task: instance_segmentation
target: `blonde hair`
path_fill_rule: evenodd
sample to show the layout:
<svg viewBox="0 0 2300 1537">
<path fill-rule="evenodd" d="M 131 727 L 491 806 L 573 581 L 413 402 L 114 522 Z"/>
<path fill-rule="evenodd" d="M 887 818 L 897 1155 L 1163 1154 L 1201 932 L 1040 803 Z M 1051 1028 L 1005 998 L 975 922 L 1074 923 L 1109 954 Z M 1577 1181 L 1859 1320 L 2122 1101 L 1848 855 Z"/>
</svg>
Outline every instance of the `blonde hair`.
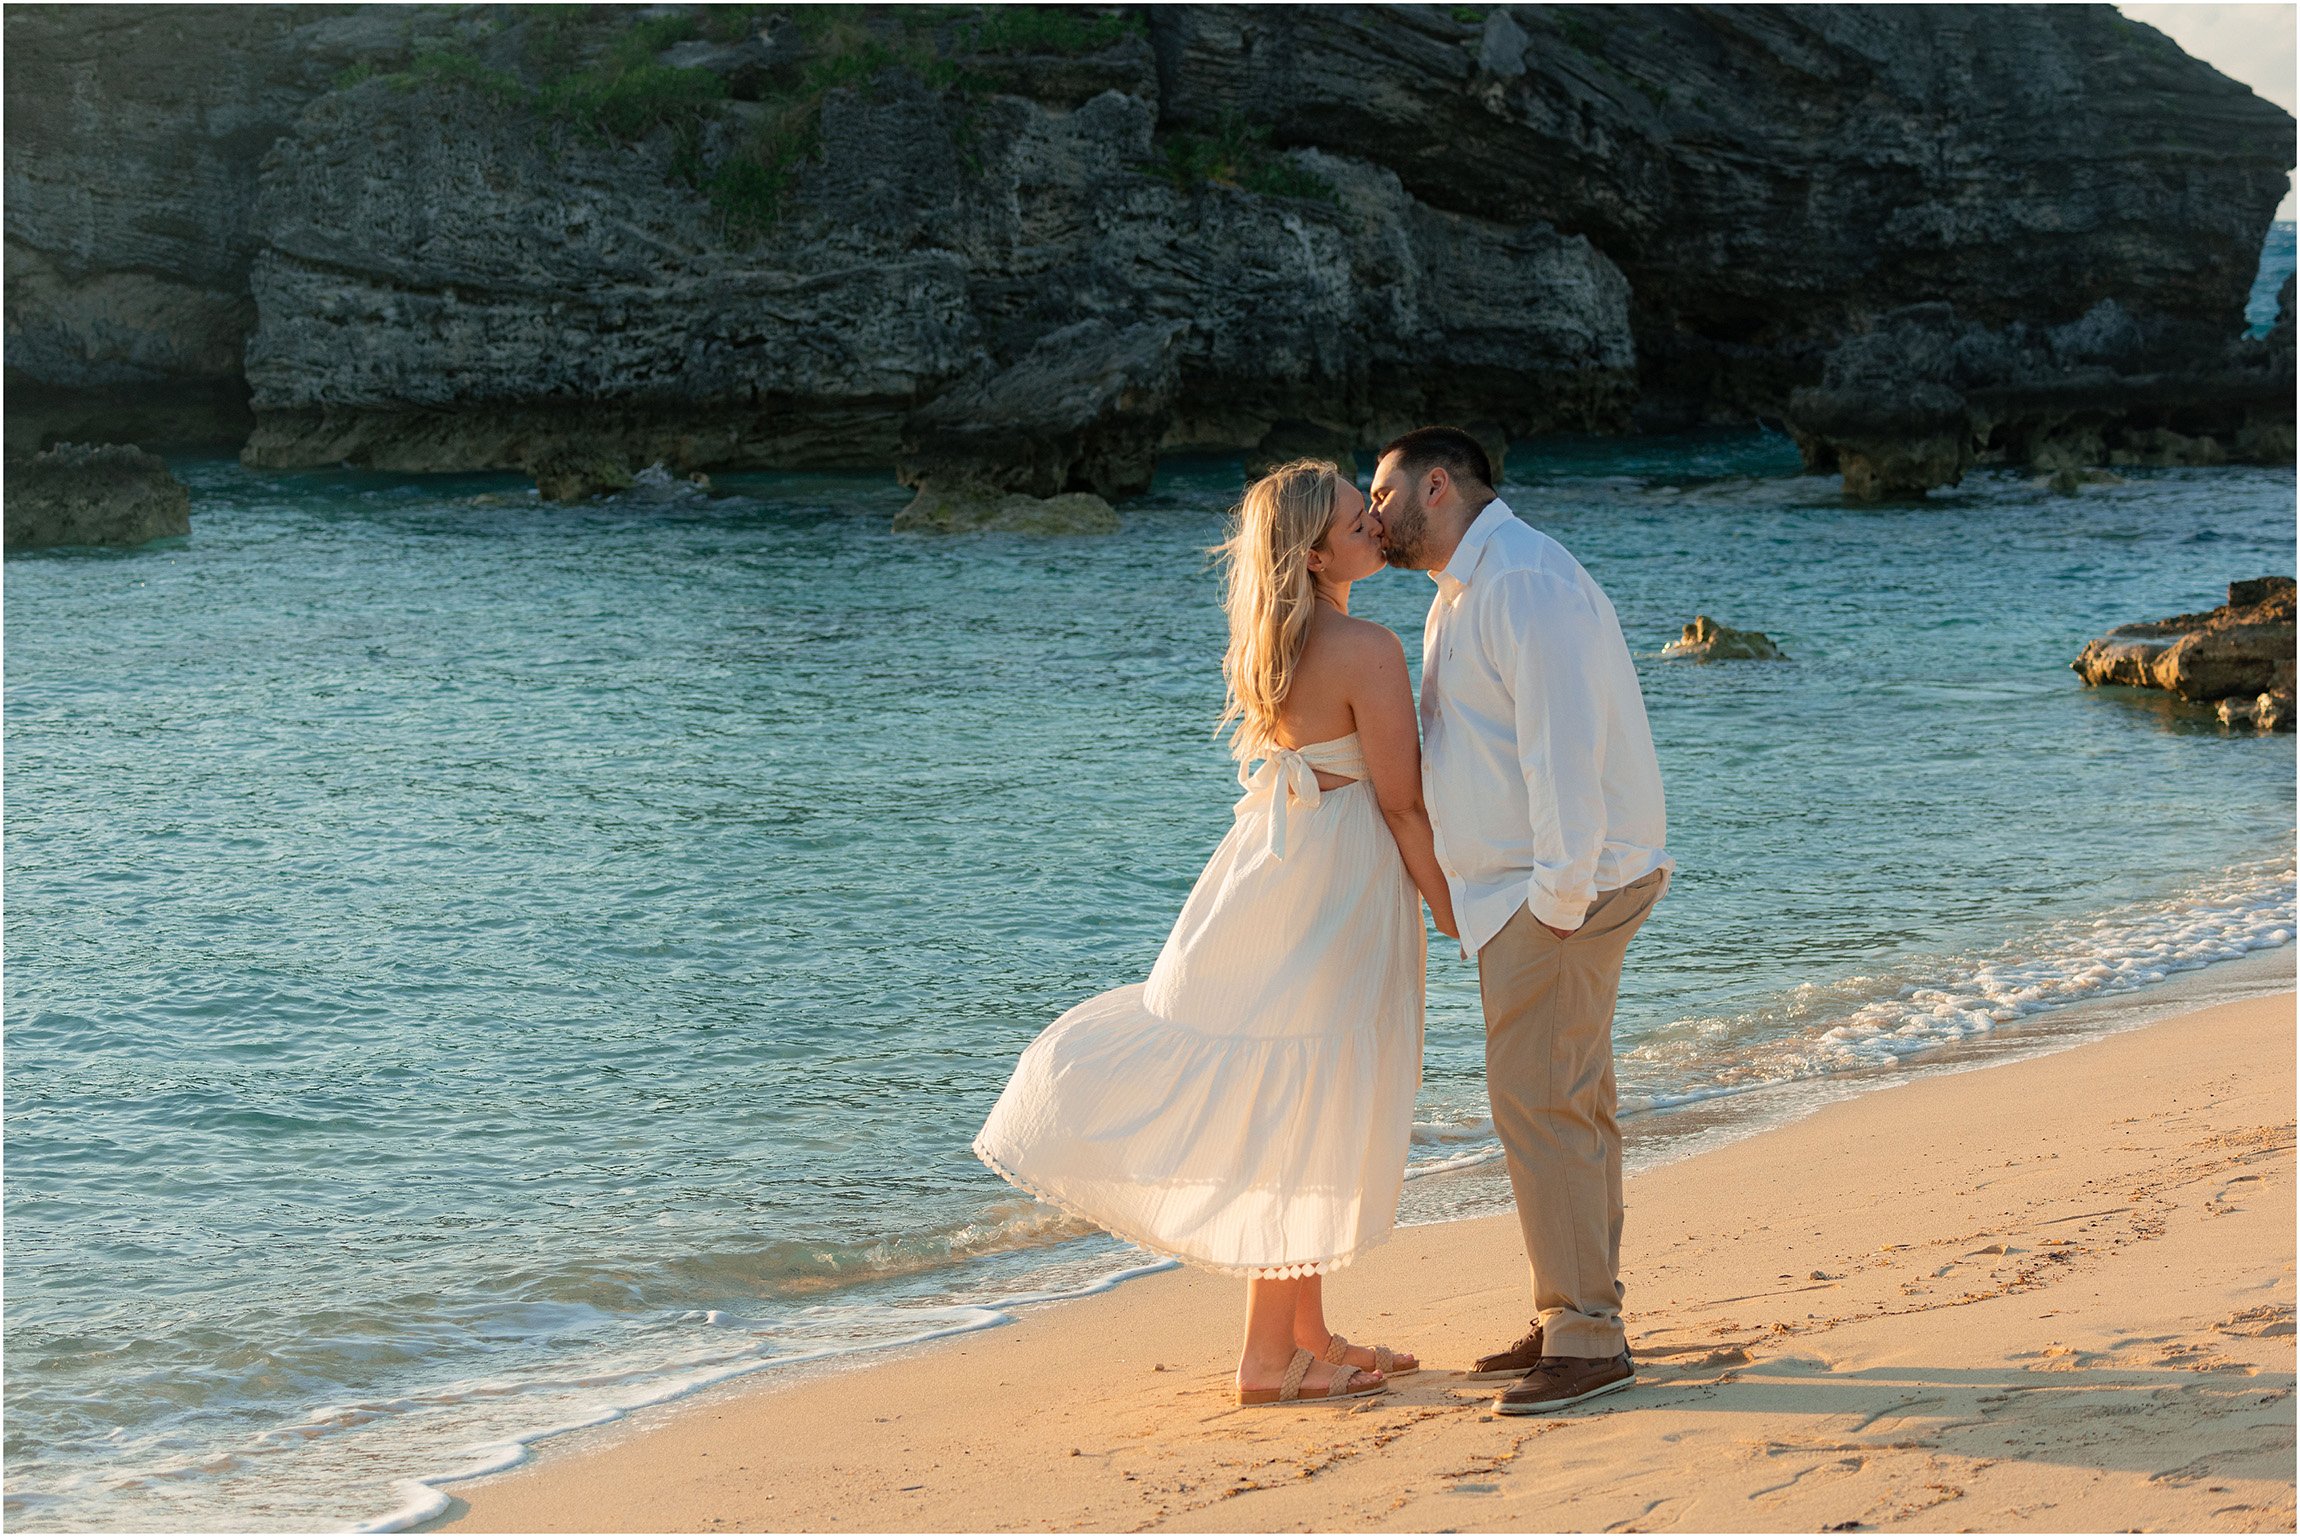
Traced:
<svg viewBox="0 0 2300 1537">
<path fill-rule="evenodd" d="M 1229 537 L 1212 551 L 1224 567 L 1224 603 L 1230 635 L 1222 666 L 1226 687 L 1225 708 L 1215 731 L 1237 721 L 1231 740 L 1231 753 L 1242 762 L 1264 754 L 1275 744 L 1274 727 L 1308 637 L 1315 606 L 1315 589 L 1306 556 L 1324 537 L 1336 506 L 1339 478 L 1334 464 L 1305 458 L 1279 465 L 1254 482 L 1235 509 Z"/>
</svg>

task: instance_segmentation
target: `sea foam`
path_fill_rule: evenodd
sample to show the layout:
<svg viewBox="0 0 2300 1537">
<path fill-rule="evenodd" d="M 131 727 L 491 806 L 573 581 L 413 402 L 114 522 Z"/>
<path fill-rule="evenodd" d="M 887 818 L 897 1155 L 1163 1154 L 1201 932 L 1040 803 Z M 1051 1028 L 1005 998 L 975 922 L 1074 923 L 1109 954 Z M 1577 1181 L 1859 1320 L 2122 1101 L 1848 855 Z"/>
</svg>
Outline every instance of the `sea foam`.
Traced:
<svg viewBox="0 0 2300 1537">
<path fill-rule="evenodd" d="M 2071 1006 L 2124 993 L 2218 962 L 2292 943 L 2295 931 L 2295 862 L 2286 856 L 2237 866 L 2162 899 L 2047 925 L 1988 951 L 1912 959 L 1881 973 L 1799 984 L 1780 1004 L 1739 1015 L 1676 1021 L 1618 1054 L 1624 1119 L 1806 1080 L 1891 1067 Z M 1476 1167 L 1501 1157 L 1491 1119 L 1467 1112 L 1457 1119 L 1415 1122 L 1409 1180 Z"/>
</svg>

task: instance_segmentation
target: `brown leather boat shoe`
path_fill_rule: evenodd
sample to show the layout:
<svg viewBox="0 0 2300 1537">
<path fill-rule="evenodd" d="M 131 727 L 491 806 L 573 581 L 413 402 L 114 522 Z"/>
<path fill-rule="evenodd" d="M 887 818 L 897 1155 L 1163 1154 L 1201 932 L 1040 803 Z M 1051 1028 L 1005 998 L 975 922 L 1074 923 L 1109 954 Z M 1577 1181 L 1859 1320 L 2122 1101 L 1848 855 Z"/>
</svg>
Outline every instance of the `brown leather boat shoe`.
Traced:
<svg viewBox="0 0 2300 1537">
<path fill-rule="evenodd" d="M 1462 1375 L 1467 1380 L 1480 1380 L 1521 1377 L 1538 1363 L 1542 1356 L 1542 1329 L 1538 1322 L 1533 1322 L 1530 1332 L 1502 1351 L 1477 1358 L 1470 1370 Z"/>
<path fill-rule="evenodd" d="M 1502 1414 L 1521 1415 L 1551 1412 L 1631 1385 L 1636 1381 L 1635 1367 L 1627 1349 L 1613 1358 L 1544 1357 L 1516 1384 L 1502 1392 L 1495 1400 L 1495 1411 Z"/>
</svg>

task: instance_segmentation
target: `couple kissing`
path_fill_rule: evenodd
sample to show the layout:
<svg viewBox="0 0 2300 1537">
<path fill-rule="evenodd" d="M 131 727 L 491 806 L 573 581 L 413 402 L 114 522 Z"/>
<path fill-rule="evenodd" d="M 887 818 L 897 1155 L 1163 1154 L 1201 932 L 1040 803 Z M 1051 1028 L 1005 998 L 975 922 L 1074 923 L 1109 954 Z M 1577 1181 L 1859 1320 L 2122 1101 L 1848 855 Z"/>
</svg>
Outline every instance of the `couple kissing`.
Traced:
<svg viewBox="0 0 2300 1537">
<path fill-rule="evenodd" d="M 1499 1413 L 1545 1413 L 1634 1383 L 1621 1312 L 1622 1173 L 1610 1028 L 1625 950 L 1669 881 L 1662 787 L 1635 668 L 1610 601 L 1570 553 L 1510 510 L 1478 441 L 1451 427 L 1422 427 L 1385 446 L 1366 494 L 1324 461 L 1285 463 L 1248 487 L 1221 547 L 1229 639 L 1221 670 L 1243 797 L 1145 980 L 1096 995 L 1065 1012 L 1029 1044 L 972 1146 L 1003 1179 L 1144 1249 L 1247 1278 L 1247 1317 L 1235 1385 L 1241 1406 L 1335 1401 L 1373 1396 L 1424 1364 L 1408 1350 L 1353 1344 L 1327 1327 L 1321 1279 L 1391 1236 L 1421 1077 L 1427 949 L 1423 912 L 1477 964 L 1489 1097 L 1526 1249 L 1535 1315 L 1525 1336 L 1472 1363 L 1465 1376 L 1496 1382 Z M 1351 587 L 1389 566 L 1426 571 L 1434 581 L 1417 704 L 1399 637 L 1350 613 Z"/>
</svg>

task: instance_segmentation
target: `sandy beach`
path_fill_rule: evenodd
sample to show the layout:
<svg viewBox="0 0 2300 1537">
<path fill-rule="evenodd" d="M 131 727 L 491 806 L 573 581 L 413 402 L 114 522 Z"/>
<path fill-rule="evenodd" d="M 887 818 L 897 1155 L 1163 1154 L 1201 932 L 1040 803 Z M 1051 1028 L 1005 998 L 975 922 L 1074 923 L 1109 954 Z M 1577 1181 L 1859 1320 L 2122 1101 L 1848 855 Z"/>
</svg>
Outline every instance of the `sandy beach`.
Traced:
<svg viewBox="0 0 2300 1537">
<path fill-rule="evenodd" d="M 1180 1269 L 1023 1314 L 1016 1323 L 790 1385 L 751 1384 L 545 1446 L 528 1466 L 456 1489 L 455 1530 L 1190 1530 L 2087 1529 L 2290 1530 L 2295 1519 L 2294 998 L 2288 993 L 2200 1009 L 2064 1052 L 1889 1088 L 1632 1178 L 1625 1275 L 1640 1387 L 1549 1419 L 1492 1417 L 1484 1390 L 1449 1371 L 1517 1334 L 1527 1309 L 1515 1226 L 1507 1216 L 1415 1227 L 1329 1284 L 1329 1315 L 1347 1335 L 1418 1349 L 1433 1366 L 1363 1406 L 1234 1409 L 1230 1387 L 1239 1283 Z"/>
</svg>

